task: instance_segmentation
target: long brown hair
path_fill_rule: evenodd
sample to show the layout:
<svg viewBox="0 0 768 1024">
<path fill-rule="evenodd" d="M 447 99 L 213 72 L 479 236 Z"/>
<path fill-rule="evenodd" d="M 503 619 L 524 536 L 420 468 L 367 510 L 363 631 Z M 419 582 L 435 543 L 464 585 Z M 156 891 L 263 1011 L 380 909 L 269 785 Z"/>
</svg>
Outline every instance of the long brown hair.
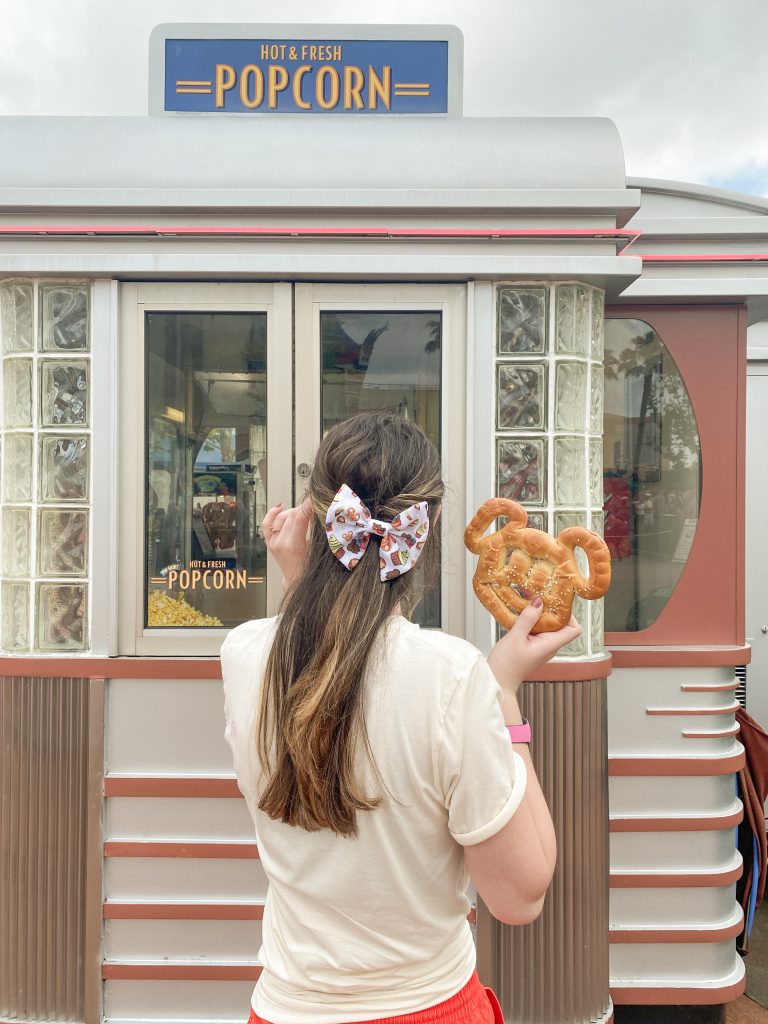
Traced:
<svg viewBox="0 0 768 1024">
<path fill-rule="evenodd" d="M 389 413 L 361 413 L 335 426 L 325 436 L 317 452 L 307 491 L 313 511 L 304 573 L 285 597 L 266 667 L 257 732 L 257 751 L 266 780 L 258 806 L 272 818 L 313 831 L 327 828 L 340 835 L 357 835 L 356 811 L 373 811 L 382 797 L 366 794 L 356 772 L 356 754 L 362 747 L 372 761 L 363 713 L 363 681 L 371 650 L 379 632 L 399 604 L 406 611 L 414 606 L 415 589 L 423 589 L 439 562 L 439 540 L 434 526 L 443 491 L 439 453 L 423 432 L 411 422 Z M 380 581 L 378 543 L 374 535 L 358 565 L 350 572 L 335 558 L 328 544 L 325 523 L 326 511 L 343 482 L 356 492 L 375 518 L 390 521 L 414 502 L 428 501 L 431 529 L 417 567 L 391 581 Z"/>
</svg>

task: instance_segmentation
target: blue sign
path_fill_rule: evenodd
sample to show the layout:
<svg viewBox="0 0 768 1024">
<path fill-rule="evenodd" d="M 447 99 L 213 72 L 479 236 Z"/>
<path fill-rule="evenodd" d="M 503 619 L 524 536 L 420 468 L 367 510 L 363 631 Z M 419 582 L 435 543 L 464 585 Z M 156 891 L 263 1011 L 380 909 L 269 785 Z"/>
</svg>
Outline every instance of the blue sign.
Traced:
<svg viewBox="0 0 768 1024">
<path fill-rule="evenodd" d="M 165 112 L 207 112 L 335 114 L 433 114 L 448 112 L 448 40 L 402 40 L 242 39 L 219 39 L 165 38 Z"/>
</svg>

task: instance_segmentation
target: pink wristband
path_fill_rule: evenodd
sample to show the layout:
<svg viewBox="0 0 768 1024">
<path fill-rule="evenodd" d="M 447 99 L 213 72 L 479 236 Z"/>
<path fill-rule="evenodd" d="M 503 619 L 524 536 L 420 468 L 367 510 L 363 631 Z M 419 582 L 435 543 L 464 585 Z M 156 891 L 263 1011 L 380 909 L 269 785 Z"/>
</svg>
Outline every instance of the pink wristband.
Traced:
<svg viewBox="0 0 768 1024">
<path fill-rule="evenodd" d="M 530 743 L 531 739 L 531 726 L 527 719 L 523 719 L 522 724 L 512 725 L 507 725 L 508 732 L 512 743 Z"/>
</svg>

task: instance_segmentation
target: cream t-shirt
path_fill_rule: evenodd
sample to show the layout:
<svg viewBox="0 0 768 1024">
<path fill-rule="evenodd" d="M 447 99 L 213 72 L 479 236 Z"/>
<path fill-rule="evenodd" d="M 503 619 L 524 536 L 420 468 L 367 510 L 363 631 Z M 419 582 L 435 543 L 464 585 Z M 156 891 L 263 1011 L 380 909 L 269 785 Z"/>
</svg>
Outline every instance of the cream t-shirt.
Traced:
<svg viewBox="0 0 768 1024">
<path fill-rule="evenodd" d="M 230 631 L 221 649 L 227 740 L 233 751 L 237 780 L 253 819 L 260 856 L 269 884 L 258 960 L 264 967 L 251 999 L 255 1012 L 273 1024 L 341 1024 L 415 1012 L 450 998 L 466 984 L 475 969 L 475 949 L 468 921 L 467 874 L 462 847 L 490 838 L 509 821 L 522 800 L 526 782 L 525 763 L 512 749 L 501 711 L 501 690 L 484 657 L 468 642 L 439 632 L 426 630 L 394 615 L 377 639 L 365 680 L 365 716 L 373 757 L 390 794 L 374 812 L 358 812 L 358 837 L 340 837 L 327 830 L 310 832 L 272 820 L 257 808 L 261 772 L 255 746 L 255 721 L 263 670 L 277 619 L 252 620 Z M 378 792 L 368 768 L 361 768 L 372 792 Z"/>
</svg>

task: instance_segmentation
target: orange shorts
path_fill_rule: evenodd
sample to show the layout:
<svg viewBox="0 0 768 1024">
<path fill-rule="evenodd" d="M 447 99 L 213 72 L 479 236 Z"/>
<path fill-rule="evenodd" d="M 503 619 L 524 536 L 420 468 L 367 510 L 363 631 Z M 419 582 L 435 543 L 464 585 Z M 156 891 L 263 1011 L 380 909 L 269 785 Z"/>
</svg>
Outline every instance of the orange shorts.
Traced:
<svg viewBox="0 0 768 1024">
<path fill-rule="evenodd" d="M 417 1012 L 376 1019 L 375 1024 L 505 1024 L 498 998 L 490 988 L 483 988 L 475 971 L 465 986 L 451 998 L 433 1006 Z M 251 1011 L 248 1024 L 271 1024 Z"/>
</svg>

